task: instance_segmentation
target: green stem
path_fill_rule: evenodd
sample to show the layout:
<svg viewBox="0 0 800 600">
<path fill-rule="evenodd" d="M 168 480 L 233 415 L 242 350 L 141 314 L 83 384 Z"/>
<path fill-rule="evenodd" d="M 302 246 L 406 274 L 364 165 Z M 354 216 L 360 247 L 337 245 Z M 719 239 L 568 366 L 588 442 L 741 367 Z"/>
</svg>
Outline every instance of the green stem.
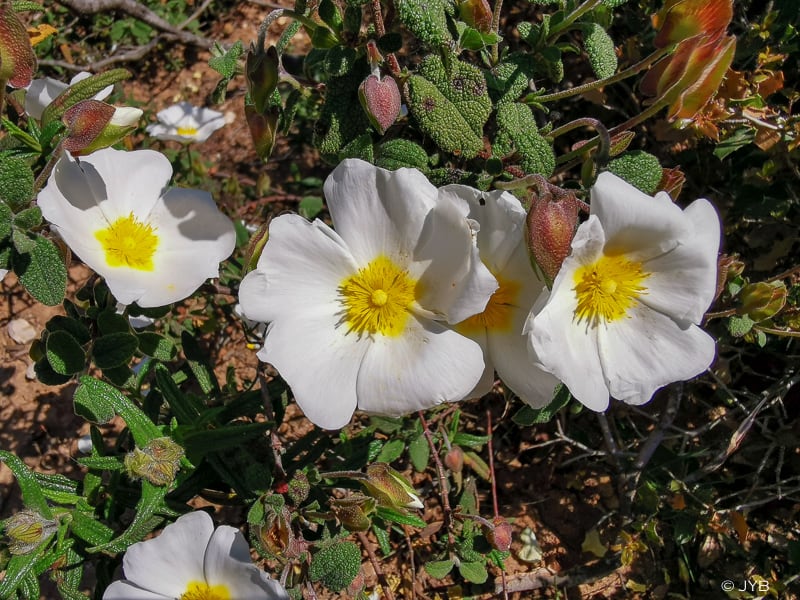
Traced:
<svg viewBox="0 0 800 600">
<path fill-rule="evenodd" d="M 800 338 L 800 331 L 785 330 L 754 325 L 753 328 L 758 331 L 775 335 L 789 337 L 796 337 Z"/>
<path fill-rule="evenodd" d="M 553 101 L 585 93 L 592 90 L 607 86 L 627 78 L 647 69 L 655 62 L 664 56 L 669 53 L 669 49 L 662 48 L 657 50 L 647 57 L 639 62 L 611 76 L 571 88 L 550 94 L 538 96 L 531 94 L 522 101 L 530 104 L 535 103 L 539 104 Z"/>
<path fill-rule="evenodd" d="M 56 163 L 63 153 L 63 139 L 56 147 L 47 163 L 41 173 L 39 174 L 34 183 L 34 195 L 35 197 L 45 184 Z"/>
<path fill-rule="evenodd" d="M 583 4 L 579 5 L 575 10 L 564 18 L 564 20 L 559 23 L 550 30 L 550 34 L 548 38 L 548 44 L 551 44 L 554 39 L 564 30 L 571 26 L 575 21 L 588 12 L 592 10 L 602 3 L 603 0 L 586 0 Z"/>
<path fill-rule="evenodd" d="M 595 161 L 600 165 L 604 165 L 608 159 L 611 147 L 611 138 L 607 129 L 599 120 L 592 118 L 587 117 L 580 118 L 554 129 L 547 137 L 554 138 L 580 127 L 586 126 L 594 128 L 597 131 L 599 143 L 599 150 Z"/>
</svg>

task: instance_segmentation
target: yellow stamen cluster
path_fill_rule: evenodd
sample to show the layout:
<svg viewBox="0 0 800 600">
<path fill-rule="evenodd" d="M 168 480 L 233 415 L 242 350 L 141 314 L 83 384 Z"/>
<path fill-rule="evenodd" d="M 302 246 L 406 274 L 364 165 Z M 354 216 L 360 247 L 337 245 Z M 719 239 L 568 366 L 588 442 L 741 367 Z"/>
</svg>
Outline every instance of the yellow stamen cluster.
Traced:
<svg viewBox="0 0 800 600">
<path fill-rule="evenodd" d="M 218 585 L 210 586 L 203 582 L 197 582 L 193 581 L 189 583 L 186 591 L 181 595 L 180 600 L 231 600 L 231 596 L 227 587 L 223 585 Z"/>
<path fill-rule="evenodd" d="M 417 282 L 409 277 L 408 273 L 382 254 L 340 284 L 339 291 L 345 314 L 344 319 L 350 331 L 359 334 L 380 334 L 384 336 L 393 337 L 401 335 L 405 328 L 409 313 L 409 308 L 416 300 Z"/>
<path fill-rule="evenodd" d="M 517 304 L 517 299 L 520 289 L 520 283 L 515 280 L 511 280 L 495 275 L 499 287 L 490 298 L 483 312 L 472 316 L 458 324 L 457 329 L 466 334 L 472 334 L 487 330 L 502 332 L 510 332 L 512 325 L 512 310 Z"/>
<path fill-rule="evenodd" d="M 650 274 L 643 271 L 643 266 L 640 262 L 628 260 L 624 255 L 609 256 L 604 254 L 600 259 L 590 265 L 577 269 L 574 275 L 575 291 L 578 302 L 574 314 L 579 322 L 586 320 L 588 324 L 594 327 L 601 323 L 608 323 L 625 317 L 630 309 L 636 305 L 640 296 L 647 293 L 647 288 L 641 284 Z"/>
<path fill-rule="evenodd" d="M 189 137 L 193 137 L 197 135 L 198 131 L 197 127 L 178 126 L 177 129 L 177 134 L 183 136 Z"/>
<path fill-rule="evenodd" d="M 131 214 L 126 217 L 121 217 L 105 228 L 94 232 L 94 237 L 100 242 L 106 255 L 106 261 L 110 267 L 128 267 L 142 271 L 153 271 L 153 257 L 158 247 L 158 236 L 154 227 L 148 223 L 143 223 Z"/>
<path fill-rule="evenodd" d="M 105 253 L 106 262 L 112 267 L 127 267 L 138 270 L 149 271 L 154 270 L 153 257 L 160 242 L 153 226 L 140 221 L 131 213 L 126 217 L 122 217 L 113 222 L 107 228 L 95 231 L 95 237 L 100 243 Z"/>
</svg>

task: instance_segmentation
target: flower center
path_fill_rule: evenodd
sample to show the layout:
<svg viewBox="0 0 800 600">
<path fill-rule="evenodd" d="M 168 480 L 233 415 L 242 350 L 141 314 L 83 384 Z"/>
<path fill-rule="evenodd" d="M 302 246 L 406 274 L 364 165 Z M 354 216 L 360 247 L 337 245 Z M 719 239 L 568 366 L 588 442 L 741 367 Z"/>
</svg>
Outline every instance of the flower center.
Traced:
<svg viewBox="0 0 800 600">
<path fill-rule="evenodd" d="M 385 256 L 379 256 L 357 272 L 343 281 L 339 289 L 345 313 L 345 320 L 349 328 L 349 332 L 353 331 L 359 334 L 379 334 L 392 337 L 401 335 L 407 322 L 409 306 L 416 300 L 415 291 L 417 282 L 409 277 L 407 272 L 399 267 Z"/>
<path fill-rule="evenodd" d="M 177 129 L 177 134 L 182 136 L 193 137 L 197 135 L 198 131 L 197 127 L 185 126 L 178 126 Z"/>
<path fill-rule="evenodd" d="M 623 255 L 615 256 L 604 255 L 593 264 L 579 268 L 574 275 L 576 297 L 578 301 L 574 314 L 579 322 L 585 319 L 590 325 L 595 326 L 601 322 L 607 323 L 623 318 L 631 307 L 636 305 L 638 296 L 647 293 L 647 288 L 640 284 L 651 274 L 642 271 L 642 263 L 628 260 Z"/>
<path fill-rule="evenodd" d="M 226 586 L 222 585 L 218 585 L 210 586 L 203 582 L 192 581 L 188 584 L 187 589 L 181 596 L 179 600 L 231 600 L 231 595 Z"/>
<path fill-rule="evenodd" d="M 520 283 L 514 280 L 509 280 L 495 274 L 499 287 L 490 298 L 483 312 L 472 316 L 456 325 L 459 331 L 468 335 L 481 332 L 485 330 L 502 331 L 507 332 L 511 330 L 512 322 L 512 311 L 516 306 L 517 298 L 520 288 Z"/>
<path fill-rule="evenodd" d="M 158 245 L 159 239 L 155 232 L 155 228 L 151 225 L 140 221 L 132 213 L 126 217 L 121 217 L 104 229 L 95 232 L 96 239 L 101 243 L 108 265 L 112 267 L 125 267 L 145 271 L 150 271 L 154 270 L 153 257 Z"/>
</svg>

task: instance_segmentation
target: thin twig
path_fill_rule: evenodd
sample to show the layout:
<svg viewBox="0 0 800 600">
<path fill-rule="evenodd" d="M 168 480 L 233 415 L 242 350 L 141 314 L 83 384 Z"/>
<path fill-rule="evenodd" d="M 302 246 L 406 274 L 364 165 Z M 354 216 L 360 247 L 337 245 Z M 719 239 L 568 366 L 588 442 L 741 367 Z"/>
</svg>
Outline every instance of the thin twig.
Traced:
<svg viewBox="0 0 800 600">
<path fill-rule="evenodd" d="M 379 580 L 387 600 L 395 600 L 394 595 L 390 587 L 387 579 L 374 552 L 371 547 L 368 539 L 365 533 L 359 531 L 357 534 L 362 546 L 365 550 Z"/>
<path fill-rule="evenodd" d="M 496 481 L 496 476 L 494 467 L 493 448 L 493 434 L 491 410 L 486 409 L 487 421 L 487 433 L 488 439 L 487 446 L 489 461 L 489 467 L 491 479 L 491 488 L 493 505 L 493 509 L 495 520 L 499 519 L 499 514 Z M 501 568 L 501 575 L 503 596 L 504 600 L 508 600 L 508 593 L 506 581 L 505 570 Z"/>
<path fill-rule="evenodd" d="M 418 415 L 423 429 L 423 433 L 427 441 L 436 466 L 440 487 L 440 494 L 444 519 L 447 529 L 449 545 L 452 549 L 454 542 L 452 531 L 453 520 L 452 517 L 452 511 L 449 500 L 449 493 L 446 476 L 438 451 L 434 443 L 432 434 L 429 428 L 423 412 L 419 410 Z"/>
</svg>

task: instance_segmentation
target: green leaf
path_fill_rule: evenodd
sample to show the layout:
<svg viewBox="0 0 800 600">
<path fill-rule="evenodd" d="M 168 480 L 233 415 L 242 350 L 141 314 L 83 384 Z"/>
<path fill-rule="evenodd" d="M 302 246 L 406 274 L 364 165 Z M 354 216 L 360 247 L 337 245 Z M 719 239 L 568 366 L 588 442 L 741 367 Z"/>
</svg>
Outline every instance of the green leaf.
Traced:
<svg viewBox="0 0 800 600">
<path fill-rule="evenodd" d="M 0 158 L 0 200 L 8 204 L 11 209 L 16 212 L 29 205 L 33 197 L 34 187 L 34 175 L 31 169 L 24 160 L 6 155 Z"/>
<path fill-rule="evenodd" d="M 90 340 L 90 334 L 88 328 L 81 322 L 73 318 L 60 315 L 56 315 L 49 320 L 45 327 L 47 331 L 51 333 L 61 331 L 66 332 L 72 336 L 81 346 Z"/>
<path fill-rule="evenodd" d="M 137 334 L 138 340 L 138 345 L 141 352 L 158 360 L 165 361 L 170 361 L 177 355 L 177 348 L 175 344 L 171 339 L 153 332 L 143 332 Z"/>
<path fill-rule="evenodd" d="M 414 142 L 401 138 L 395 138 L 379 145 L 377 149 L 377 155 L 376 166 L 390 170 L 395 170 L 404 167 L 408 167 L 415 168 L 423 172 L 427 170 L 429 157 L 427 153 L 421 146 Z"/>
<path fill-rule="evenodd" d="M 31 234 L 12 225 L 12 243 L 19 254 L 26 255 L 32 253 L 36 248 L 36 234 Z"/>
<path fill-rule="evenodd" d="M 359 573 L 361 565 L 361 551 L 357 545 L 349 541 L 342 541 L 321 549 L 312 556 L 309 571 L 309 577 L 312 582 L 320 581 L 330 590 L 334 592 L 340 591 L 347 587 Z"/>
<path fill-rule="evenodd" d="M 379 527 L 373 523 L 372 528 L 373 533 L 377 540 L 382 553 L 386 556 L 389 556 L 392 552 L 392 546 L 391 546 L 389 533 L 384 529 Z"/>
<path fill-rule="evenodd" d="M 36 362 L 34 368 L 37 380 L 46 385 L 50 385 L 54 386 L 63 384 L 70 380 L 72 376 L 62 375 L 55 372 L 47 360 L 43 358 L 43 359 Z"/>
<path fill-rule="evenodd" d="M 485 80 L 480 72 L 470 65 L 452 60 L 463 67 L 451 71 L 449 79 L 439 56 L 432 56 L 422 65 L 428 68 L 419 70 L 429 76 L 413 75 L 406 81 L 406 95 L 409 101 L 409 110 L 425 134 L 429 135 L 441 150 L 468 158 L 474 158 L 483 147 L 482 129 L 491 109 L 491 102 L 486 91 Z M 434 77 L 434 82 L 428 77 Z"/>
<path fill-rule="evenodd" d="M 353 140 L 367 131 L 370 126 L 369 121 L 359 102 L 358 91 L 359 85 L 369 73 L 365 61 L 359 61 L 351 67 L 346 74 L 331 78 L 327 83 L 325 102 L 315 128 L 315 143 L 322 154 L 336 160 L 340 151 Z"/>
<path fill-rule="evenodd" d="M 424 435 L 422 434 L 417 434 L 410 440 L 408 447 L 409 456 L 414 469 L 418 472 L 424 472 L 428 465 L 430 457 L 430 448 Z"/>
<path fill-rule="evenodd" d="M 198 403 L 194 402 L 188 394 L 183 393 L 175 382 L 168 369 L 163 364 L 158 364 L 155 368 L 156 383 L 159 389 L 162 393 L 178 423 L 185 425 L 190 425 L 196 423 L 200 416 L 202 408 Z"/>
<path fill-rule="evenodd" d="M 95 546 L 107 543 L 113 538 L 114 532 L 111 528 L 98 521 L 93 514 L 90 514 L 76 508 L 72 513 L 72 521 L 70 525 L 71 530 L 75 535 L 89 544 Z"/>
<path fill-rule="evenodd" d="M 523 406 L 512 418 L 515 423 L 521 426 L 530 426 L 536 424 L 541 424 L 549 422 L 558 411 L 565 406 L 571 400 L 571 394 L 565 385 L 559 384 L 556 388 L 553 398 L 549 404 L 544 407 L 539 409 L 535 409 L 527 405 Z"/>
<path fill-rule="evenodd" d="M 519 99 L 522 94 L 528 91 L 530 82 L 534 77 L 536 70 L 536 63 L 534 57 L 528 53 L 516 52 L 504 57 L 503 61 L 485 73 L 490 96 L 496 104 L 514 102 Z"/>
<path fill-rule="evenodd" d="M 40 225 L 42 221 L 42 215 L 41 210 L 38 206 L 34 206 L 27 209 L 22 210 L 14 216 L 14 225 L 21 229 L 26 230 L 34 228 Z"/>
<path fill-rule="evenodd" d="M 752 143 L 755 138 L 755 130 L 751 128 L 742 128 L 736 130 L 729 136 L 718 143 L 713 153 L 718 159 L 723 159 L 732 153 Z"/>
<path fill-rule="evenodd" d="M 80 377 L 80 384 L 74 394 L 75 412 L 92 422 L 101 424 L 109 421 L 116 412 L 125 422 L 130 430 L 136 445 L 142 447 L 146 445 L 149 441 L 162 435 L 157 426 L 131 401 L 111 385 L 87 375 Z"/>
<path fill-rule="evenodd" d="M 5 572 L 4 577 L 0 582 L 0 598 L 5 599 L 17 598 L 17 595 L 13 592 L 25 584 L 22 583 L 27 577 L 31 575 L 37 563 L 45 554 L 47 547 L 43 545 L 36 551 L 26 554 L 12 556 L 5 567 Z M 21 596 L 24 598 L 39 598 L 39 594 L 31 595 L 26 592 Z"/>
<path fill-rule="evenodd" d="M 442 579 L 450 573 L 454 565 L 454 560 L 444 560 L 442 561 L 431 561 L 424 564 L 425 571 L 434 579 Z"/>
<path fill-rule="evenodd" d="M 495 143 L 495 153 L 502 155 L 508 155 L 514 152 L 518 153 L 520 158 L 520 165 L 527 174 L 540 174 L 546 177 L 550 176 L 555 168 L 555 155 L 551 143 L 539 134 L 534 117 L 529 107 L 520 103 L 504 103 L 499 106 L 497 112 L 497 120 L 499 128 Z"/>
<path fill-rule="evenodd" d="M 484 584 L 488 578 L 488 573 L 483 562 L 475 561 L 477 562 L 461 562 L 458 568 L 459 572 L 464 579 L 475 584 Z"/>
<path fill-rule="evenodd" d="M 255 422 L 257 423 L 236 424 L 210 429 L 199 430 L 184 434 L 177 440 L 186 448 L 187 454 L 193 463 L 199 462 L 200 458 L 211 452 L 217 452 L 253 443 L 253 440 L 263 437 L 264 433 L 275 425 L 271 422 Z"/>
<path fill-rule="evenodd" d="M 3 240 L 11 236 L 12 230 L 13 213 L 6 203 L 0 202 L 0 240 Z"/>
<path fill-rule="evenodd" d="M 209 67 L 219 73 L 225 80 L 229 81 L 235 76 L 239 59 L 244 53 L 244 47 L 241 41 L 236 41 L 230 48 L 226 50 L 216 42 L 211 50 L 212 57 L 208 61 Z"/>
<path fill-rule="evenodd" d="M 53 515 L 44 495 L 43 491 L 33 472 L 22 460 L 13 454 L 4 450 L 0 450 L 0 461 L 4 461 L 14 475 L 20 488 L 24 504 L 29 508 L 36 510 L 41 516 L 47 519 L 51 519 Z"/>
<path fill-rule="evenodd" d="M 78 482 L 60 474 L 47 474 L 35 472 L 34 475 L 45 497 L 51 501 L 60 504 L 74 504 L 82 498 L 78 493 Z"/>
<path fill-rule="evenodd" d="M 414 36 L 426 44 L 437 47 L 441 46 L 452 39 L 449 33 L 447 25 L 447 18 L 444 0 L 396 0 L 395 5 L 399 19 L 411 32 Z"/>
<path fill-rule="evenodd" d="M 101 334 L 124 333 L 130 333 L 131 328 L 129 320 L 124 316 L 117 313 L 115 309 L 101 311 L 97 318 L 98 326 Z"/>
<path fill-rule="evenodd" d="M 62 375 L 72 375 L 80 371 L 85 367 L 86 361 L 86 355 L 83 349 L 77 340 L 71 335 L 65 331 L 56 331 L 51 333 L 47 336 L 46 349 L 46 355 L 48 361 L 55 372 Z"/>
<path fill-rule="evenodd" d="M 744 315 L 740 316 L 733 316 L 729 318 L 727 325 L 730 334 L 734 337 L 742 337 L 751 331 L 755 323 L 748 315 Z"/>
<path fill-rule="evenodd" d="M 80 465 L 93 470 L 100 470 L 117 471 L 123 469 L 123 463 L 118 457 L 110 456 L 90 456 L 78 458 L 77 461 Z"/>
<path fill-rule="evenodd" d="M 298 208 L 298 213 L 305 218 L 310 220 L 317 216 L 323 210 L 323 199 L 317 196 L 306 196 L 301 199 Z"/>
<path fill-rule="evenodd" d="M 132 334 L 123 332 L 117 332 L 98 337 L 94 342 L 92 349 L 92 357 L 96 366 L 101 369 L 108 369 L 127 365 L 138 347 L 138 342 L 136 336 Z"/>
<path fill-rule="evenodd" d="M 212 368 L 208 365 L 207 361 L 195 338 L 187 331 L 181 332 L 181 339 L 182 347 L 190 368 L 202 390 L 206 394 L 219 390 L 219 385 Z"/>
<path fill-rule="evenodd" d="M 663 170 L 656 156 L 640 150 L 636 150 L 623 153 L 609 162 L 608 170 L 650 196 L 655 193 L 662 178 Z"/>
<path fill-rule="evenodd" d="M 169 486 L 155 486 L 143 479 L 142 484 L 142 495 L 135 508 L 134 519 L 128 527 L 120 536 L 107 542 L 93 546 L 87 549 L 90 553 L 102 552 L 109 553 L 117 553 L 124 552 L 130 545 L 141 540 L 161 523 L 162 518 L 155 516 L 155 512 L 161 512 L 166 508 L 164 504 L 164 497 L 169 490 Z"/>
<path fill-rule="evenodd" d="M 587 23 L 583 25 L 584 37 L 584 46 L 592 68 L 598 79 L 603 79 L 612 76 L 616 71 L 618 62 L 613 41 L 603 27 L 596 23 Z"/>
<path fill-rule="evenodd" d="M 422 529 L 426 526 L 425 521 L 415 515 L 383 506 L 378 506 L 376 509 L 376 515 L 388 522 L 392 522 L 402 525 L 408 525 Z"/>
<path fill-rule="evenodd" d="M 480 436 L 461 432 L 457 432 L 451 439 L 452 444 L 478 449 L 482 448 L 491 438 L 490 436 Z"/>
<path fill-rule="evenodd" d="M 390 463 L 399 458 L 405 450 L 405 442 L 401 439 L 392 439 L 383 446 L 376 460 L 376 462 Z"/>
<path fill-rule="evenodd" d="M 38 234 L 35 240 L 35 247 L 30 253 L 19 255 L 15 260 L 15 270 L 22 284 L 34 298 L 48 306 L 55 306 L 61 303 L 66 293 L 67 271 L 62 257 L 54 243 Z"/>
</svg>

